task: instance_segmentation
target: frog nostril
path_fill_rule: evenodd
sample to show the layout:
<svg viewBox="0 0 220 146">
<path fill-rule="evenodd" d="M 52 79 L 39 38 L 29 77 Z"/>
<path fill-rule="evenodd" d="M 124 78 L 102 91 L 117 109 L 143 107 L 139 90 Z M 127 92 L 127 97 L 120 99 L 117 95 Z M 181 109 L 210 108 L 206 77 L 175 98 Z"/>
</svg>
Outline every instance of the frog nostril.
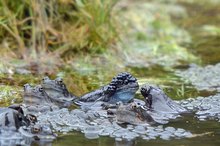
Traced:
<svg viewBox="0 0 220 146">
<path fill-rule="evenodd" d="M 136 105 L 132 105 L 132 109 L 136 109 L 138 107 Z"/>
</svg>

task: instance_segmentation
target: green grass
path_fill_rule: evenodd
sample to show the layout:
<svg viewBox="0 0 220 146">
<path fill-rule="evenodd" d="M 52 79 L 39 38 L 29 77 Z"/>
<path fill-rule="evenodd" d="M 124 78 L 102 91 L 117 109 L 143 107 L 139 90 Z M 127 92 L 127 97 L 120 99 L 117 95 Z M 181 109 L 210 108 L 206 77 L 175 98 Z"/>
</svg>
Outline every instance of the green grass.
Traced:
<svg viewBox="0 0 220 146">
<path fill-rule="evenodd" d="M 0 88 L 1 92 L 0 90 L 0 107 L 3 106 L 5 106 L 5 104 L 9 105 L 10 104 L 17 103 L 21 102 L 22 99 L 21 98 L 20 90 L 21 89 L 17 88 L 11 86 L 5 85 L 1 85 Z"/>
<path fill-rule="evenodd" d="M 10 52 L 11 56 L 24 59 L 37 59 L 41 56 L 47 55 L 49 51 L 65 57 L 76 52 L 96 53 L 108 49 L 111 44 L 114 44 L 117 34 L 113 25 L 111 14 L 111 12 L 116 0 L 111 1 L 97 0 L 92 1 L 88 0 L 52 0 L 48 1 L 40 0 L 32 0 L 34 1 L 24 0 L 8 1 L 0 0 L 0 47 L 2 51 L 7 50 L 4 52 Z"/>
</svg>

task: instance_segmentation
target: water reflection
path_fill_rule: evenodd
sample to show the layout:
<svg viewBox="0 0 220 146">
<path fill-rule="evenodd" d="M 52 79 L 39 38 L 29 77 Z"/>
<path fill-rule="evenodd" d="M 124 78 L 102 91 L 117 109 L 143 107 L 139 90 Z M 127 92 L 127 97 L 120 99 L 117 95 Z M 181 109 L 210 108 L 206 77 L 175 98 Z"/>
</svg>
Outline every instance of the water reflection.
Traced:
<svg viewBox="0 0 220 146">
<path fill-rule="evenodd" d="M 120 141 L 116 140 L 115 141 L 115 146 L 135 146 L 135 140 L 128 141 L 124 140 L 118 140 Z"/>
<path fill-rule="evenodd" d="M 52 141 L 42 141 L 34 140 L 34 138 L 31 138 L 25 137 L 19 133 L 20 132 L 6 130 L 6 131 L 2 129 L 0 129 L 0 146 L 52 146 Z"/>
</svg>

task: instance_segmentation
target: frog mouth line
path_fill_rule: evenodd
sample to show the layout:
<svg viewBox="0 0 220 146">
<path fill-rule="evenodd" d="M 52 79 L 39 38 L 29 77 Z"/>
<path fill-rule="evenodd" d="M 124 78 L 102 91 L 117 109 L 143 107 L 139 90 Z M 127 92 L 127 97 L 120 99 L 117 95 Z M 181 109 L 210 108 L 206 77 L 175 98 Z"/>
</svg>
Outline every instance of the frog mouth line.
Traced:
<svg viewBox="0 0 220 146">
<path fill-rule="evenodd" d="M 33 97 L 42 98 L 42 96 L 31 93 L 25 93 L 24 96 Z"/>
</svg>

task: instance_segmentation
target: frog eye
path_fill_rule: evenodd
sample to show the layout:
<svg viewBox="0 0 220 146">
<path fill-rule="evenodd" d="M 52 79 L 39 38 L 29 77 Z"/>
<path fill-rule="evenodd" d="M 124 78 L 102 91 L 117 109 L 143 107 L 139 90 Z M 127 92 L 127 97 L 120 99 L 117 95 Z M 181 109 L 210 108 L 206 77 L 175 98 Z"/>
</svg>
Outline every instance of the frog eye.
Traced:
<svg viewBox="0 0 220 146">
<path fill-rule="evenodd" d="M 62 85 L 63 84 L 63 80 L 61 79 L 57 81 L 59 85 Z"/>
<path fill-rule="evenodd" d="M 132 107 L 132 109 L 136 109 L 137 108 L 136 104 L 133 104 Z"/>
<path fill-rule="evenodd" d="M 29 115 L 29 121 L 33 122 L 33 123 L 37 121 L 37 120 L 36 116 L 32 115 Z"/>
<path fill-rule="evenodd" d="M 34 133 L 39 133 L 40 132 L 40 128 L 34 127 L 33 126 L 31 130 L 33 134 Z"/>
<path fill-rule="evenodd" d="M 26 84 L 22 86 L 25 88 L 30 85 Z"/>
<path fill-rule="evenodd" d="M 39 89 L 40 92 L 43 92 L 43 88 L 41 86 Z"/>
<path fill-rule="evenodd" d="M 57 78 L 55 81 L 55 83 L 59 85 L 63 85 L 63 80 L 61 78 Z"/>
<path fill-rule="evenodd" d="M 34 130 L 33 128 L 34 132 L 39 132 L 40 131 L 39 128 L 34 128 Z"/>
<path fill-rule="evenodd" d="M 145 88 L 141 88 L 141 93 L 145 93 L 147 90 Z"/>
</svg>

